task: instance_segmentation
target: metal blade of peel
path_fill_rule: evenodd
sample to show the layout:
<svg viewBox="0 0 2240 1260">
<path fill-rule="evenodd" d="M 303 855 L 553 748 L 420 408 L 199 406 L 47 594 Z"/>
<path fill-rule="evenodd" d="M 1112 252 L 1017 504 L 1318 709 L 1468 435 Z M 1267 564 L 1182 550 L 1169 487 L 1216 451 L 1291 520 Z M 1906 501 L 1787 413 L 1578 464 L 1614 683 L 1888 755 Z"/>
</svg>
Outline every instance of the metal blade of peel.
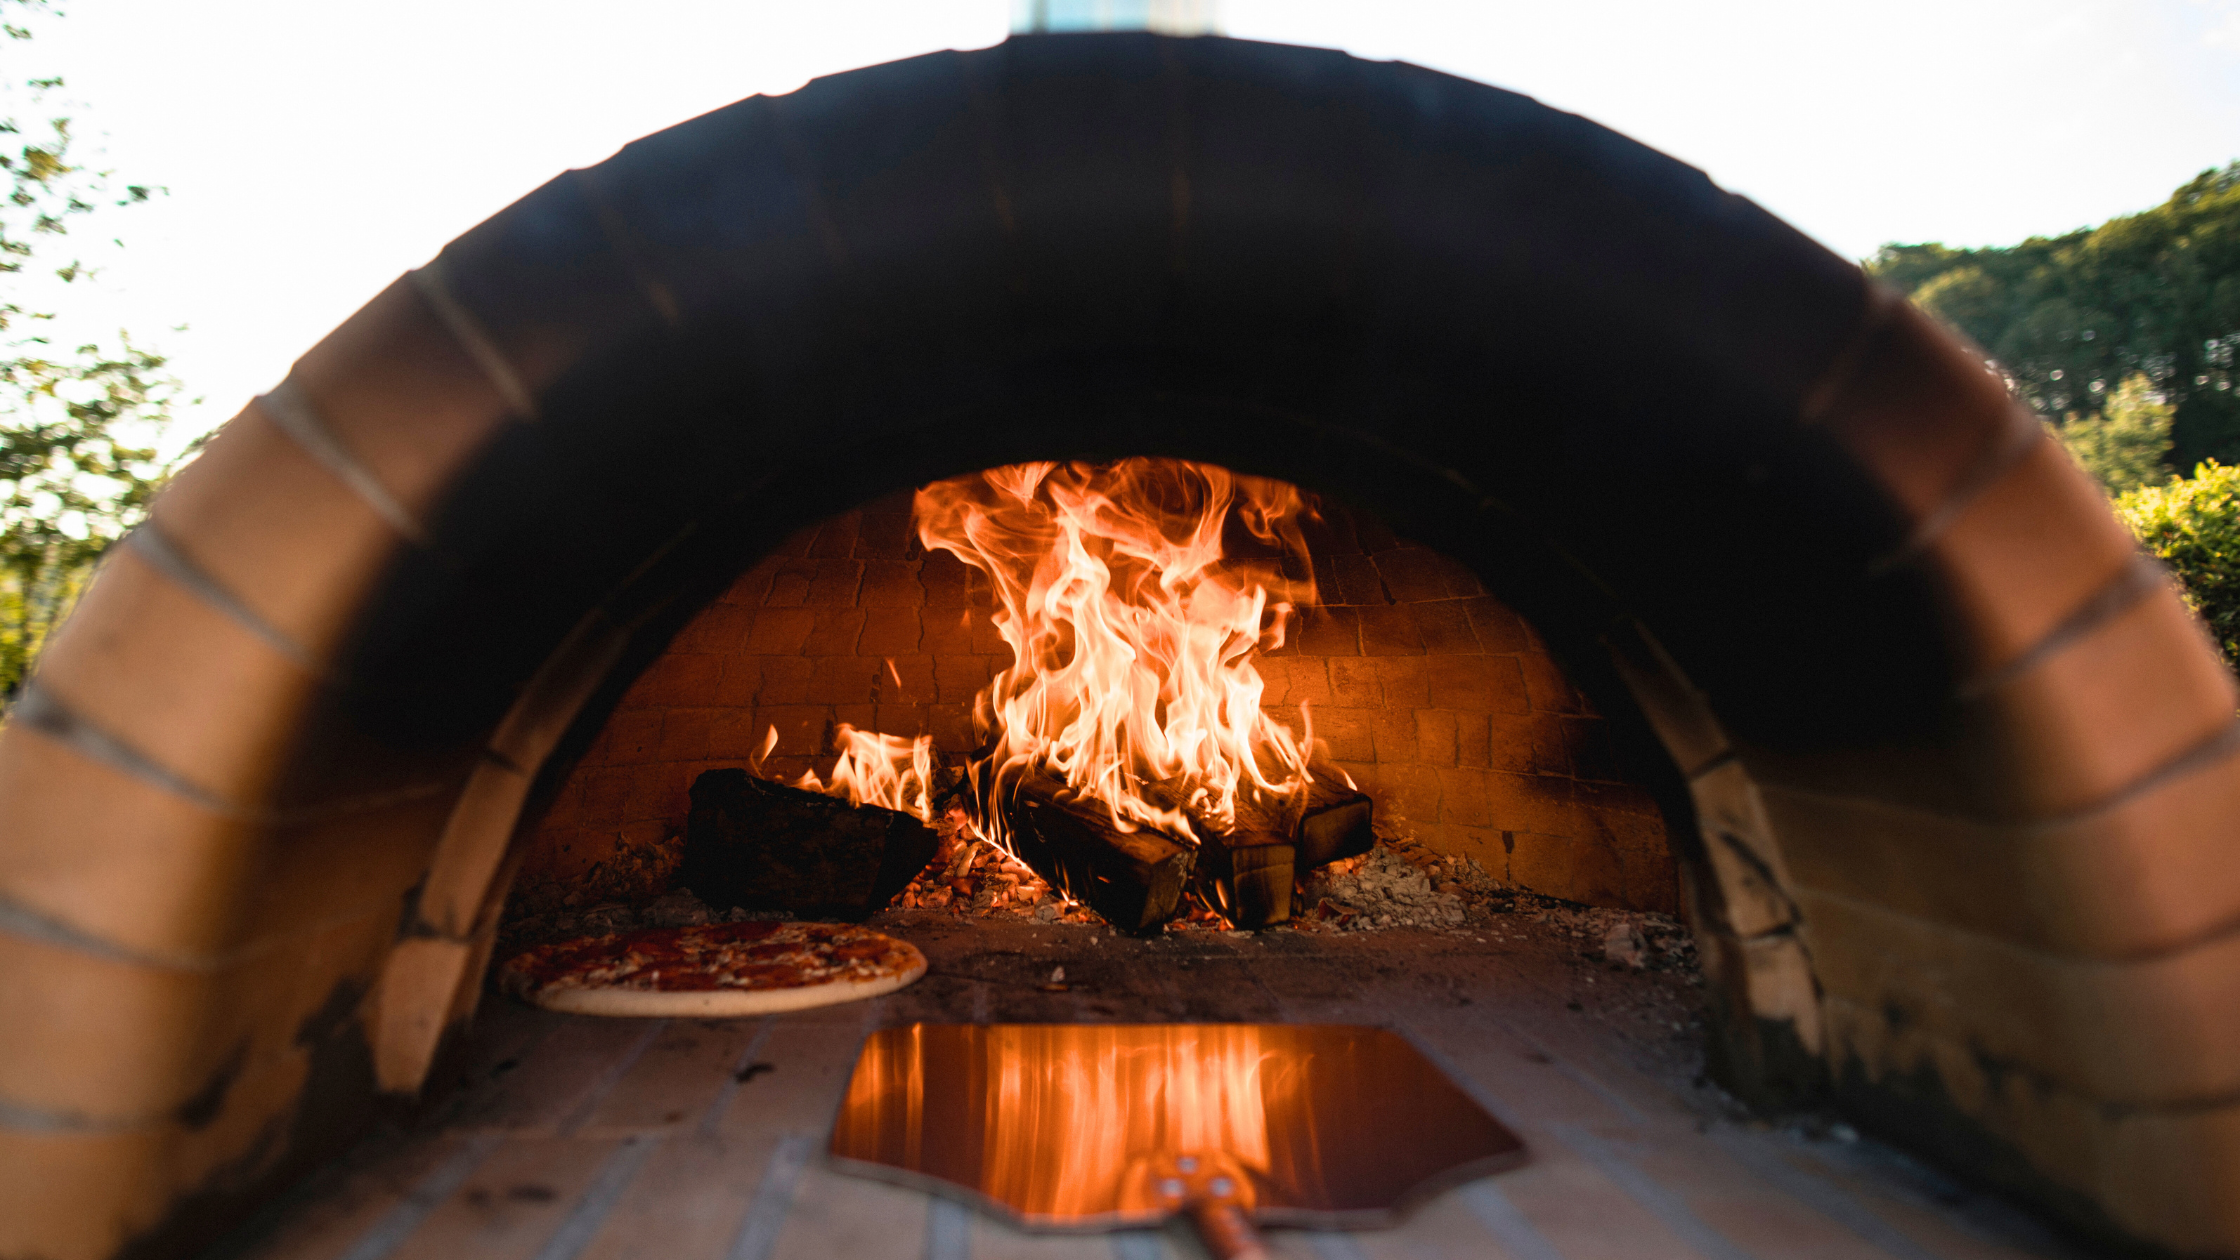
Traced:
<svg viewBox="0 0 2240 1260">
<path fill-rule="evenodd" d="M 1342 1025 L 915 1025 L 878 1031 L 864 1045 L 835 1124 L 829 1152 L 841 1170 L 965 1200 L 1030 1230 L 1082 1232 L 1145 1227 L 1186 1211 L 1219 1254 L 1213 1235 L 1227 1229 L 1250 1242 L 1250 1222 L 1329 1229 L 1389 1226 L 1407 1207 L 1449 1186 L 1523 1163 L 1525 1146 L 1405 1040 L 1387 1030 Z"/>
</svg>

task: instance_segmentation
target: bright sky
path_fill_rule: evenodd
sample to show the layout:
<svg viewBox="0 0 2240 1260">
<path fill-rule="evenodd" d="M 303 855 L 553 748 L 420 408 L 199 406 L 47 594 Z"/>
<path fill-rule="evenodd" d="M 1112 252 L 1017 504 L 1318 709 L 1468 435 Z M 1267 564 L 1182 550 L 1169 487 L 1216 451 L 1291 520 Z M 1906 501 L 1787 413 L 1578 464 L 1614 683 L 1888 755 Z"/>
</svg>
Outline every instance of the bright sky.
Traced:
<svg viewBox="0 0 2240 1260">
<path fill-rule="evenodd" d="M 1006 36 L 1011 0 L 380 0 L 65 0 L 67 17 L 35 22 L 37 39 L 0 48 L 8 80 L 61 72 L 106 165 L 126 179 L 169 187 L 160 204 L 113 213 L 81 234 L 117 233 L 128 248 L 103 262 L 102 295 L 76 312 L 102 332 L 122 325 L 163 351 L 205 406 L 185 418 L 185 434 L 217 424 L 283 375 L 293 358 L 402 271 L 564 168 L 595 163 L 629 140 L 751 94 L 787 92 L 812 77 L 937 49 L 986 47 Z M 2152 206 L 2196 172 L 2240 157 L 2240 0 L 1221 0 L 1229 34 L 1410 61 L 1509 88 L 1592 118 L 1696 165 L 1848 256 L 1863 257 L 1888 240 L 2000 245 Z"/>
</svg>

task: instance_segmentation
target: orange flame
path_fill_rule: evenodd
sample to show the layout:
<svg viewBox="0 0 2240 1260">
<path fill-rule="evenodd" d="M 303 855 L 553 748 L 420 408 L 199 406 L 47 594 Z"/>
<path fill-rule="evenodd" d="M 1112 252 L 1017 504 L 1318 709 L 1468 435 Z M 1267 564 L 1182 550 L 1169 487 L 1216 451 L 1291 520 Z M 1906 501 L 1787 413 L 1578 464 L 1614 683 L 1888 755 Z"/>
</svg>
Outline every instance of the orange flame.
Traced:
<svg viewBox="0 0 2240 1260">
<path fill-rule="evenodd" d="M 840 723 L 834 735 L 842 750 L 829 783 L 822 781 L 813 769 L 790 785 L 848 800 L 855 805 L 874 805 L 914 815 L 927 824 L 933 821 L 932 741 L 929 735 L 910 738 L 861 731 L 849 724 Z M 763 755 L 776 745 L 777 731 L 772 725 L 763 745 Z"/>
<path fill-rule="evenodd" d="M 913 508 L 921 539 L 989 575 L 999 605 L 993 619 L 1015 658 L 978 697 L 977 714 L 993 746 L 973 767 L 983 829 L 1002 839 L 1002 802 L 1026 780 L 1047 776 L 1077 798 L 1098 802 L 1123 831 L 1148 826 L 1194 840 L 1236 829 L 1240 811 L 1278 814 L 1305 798 L 1309 743 L 1263 715 L 1256 652 L 1282 646 L 1292 609 L 1316 598 L 1300 521 L 1309 512 L 1295 487 L 1207 465 L 1167 459 L 1130 459 L 1107 463 L 1025 463 L 937 483 L 919 490 Z"/>
</svg>

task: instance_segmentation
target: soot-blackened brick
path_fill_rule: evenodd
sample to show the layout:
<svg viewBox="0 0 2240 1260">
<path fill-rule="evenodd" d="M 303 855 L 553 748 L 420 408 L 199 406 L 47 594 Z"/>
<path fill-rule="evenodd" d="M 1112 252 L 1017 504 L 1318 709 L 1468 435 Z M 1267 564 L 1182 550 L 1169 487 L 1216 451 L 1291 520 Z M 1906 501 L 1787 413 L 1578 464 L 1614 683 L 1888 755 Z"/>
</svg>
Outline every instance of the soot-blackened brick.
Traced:
<svg viewBox="0 0 2240 1260">
<path fill-rule="evenodd" d="M 1335 657 L 1360 656 L 1360 627 L 1356 609 L 1342 607 L 1311 610 L 1301 618 L 1296 648 L 1300 655 Z"/>
<path fill-rule="evenodd" d="M 797 607 L 807 603 L 817 574 L 817 563 L 813 560 L 801 558 L 781 561 L 771 575 L 764 601 L 766 607 Z"/>
<path fill-rule="evenodd" d="M 752 707 L 761 689 L 760 657 L 737 655 L 721 657 L 723 663 L 721 677 L 715 690 L 706 702 L 717 706 L 743 709 Z"/>
<path fill-rule="evenodd" d="M 1384 705 L 1396 709 L 1411 709 L 1432 706 L 1435 702 L 1431 694 L 1427 662 L 1423 657 L 1374 657 L 1370 662 L 1378 680 Z"/>
<path fill-rule="evenodd" d="M 1533 649 L 1533 644 L 1522 619 L 1515 612 L 1491 597 L 1480 596 L 1461 601 L 1482 650 L 1489 653 L 1516 653 Z"/>
<path fill-rule="evenodd" d="M 1455 656 L 1425 658 L 1431 692 L 1450 707 L 1477 709 L 1493 713 L 1522 714 L 1530 710 L 1523 672 L 1514 656 Z"/>
<path fill-rule="evenodd" d="M 947 550 L 936 549 L 926 553 L 921 562 L 918 576 L 929 606 L 943 608 L 962 608 L 971 603 L 969 567 Z"/>
<path fill-rule="evenodd" d="M 868 608 L 899 607 L 915 607 L 924 603 L 926 596 L 918 576 L 918 564 L 909 561 L 881 559 L 862 561 L 862 583 L 858 602 Z"/>
<path fill-rule="evenodd" d="M 802 655 L 810 657 L 853 656 L 866 619 L 864 610 L 852 607 L 816 609 L 813 627 L 800 649 Z"/>
<path fill-rule="evenodd" d="M 939 697 L 934 666 L 935 658 L 924 654 L 891 657 L 883 663 L 879 679 L 878 700 L 881 705 L 921 705 L 937 701 Z"/>
<path fill-rule="evenodd" d="M 1446 567 L 1437 555 L 1420 547 L 1407 546 L 1379 553 L 1373 559 L 1376 570 L 1393 599 L 1403 603 L 1443 600 L 1455 593 L 1449 589 Z"/>
<path fill-rule="evenodd" d="M 1314 736 L 1327 744 L 1329 758 L 1344 762 L 1373 763 L 1375 757 L 1373 721 L 1378 709 L 1332 707 L 1314 710 Z"/>
<path fill-rule="evenodd" d="M 1462 600 L 1444 600 L 1406 605 L 1426 652 L 1435 655 L 1454 655 L 1477 654 L 1482 650 Z"/>
<path fill-rule="evenodd" d="M 1385 703 L 1377 664 L 1368 658 L 1352 657 L 1336 657 L 1327 661 L 1325 665 L 1329 679 L 1329 703 L 1336 706 L 1364 709 L 1380 707 Z"/>
<path fill-rule="evenodd" d="M 879 657 L 916 654 L 922 650 L 921 610 L 915 606 L 887 606 L 863 608 L 865 620 L 856 648 L 858 655 Z"/>
<path fill-rule="evenodd" d="M 1359 618 L 1361 650 L 1364 655 L 1375 657 L 1423 654 L 1424 646 L 1416 630 L 1416 624 L 1406 607 L 1395 605 L 1371 605 L 1355 610 Z"/>
<path fill-rule="evenodd" d="M 815 658 L 807 696 L 811 704 L 867 704 L 872 702 L 876 675 L 883 666 L 876 659 L 850 656 Z"/>
<path fill-rule="evenodd" d="M 1458 764 L 1458 752 L 1460 716 L 1456 711 L 1440 709 L 1416 709 L 1413 714 L 1416 730 L 1417 758 L 1425 764 L 1436 766 L 1454 766 Z"/>
<path fill-rule="evenodd" d="M 815 559 L 846 558 L 853 555 L 860 519 L 857 513 L 847 513 L 828 521 L 819 528 L 810 546 L 809 555 Z"/>
<path fill-rule="evenodd" d="M 867 512 L 862 516 L 852 555 L 856 558 L 867 560 L 908 560 L 913 551 L 916 536 L 908 511 L 898 513 L 884 512 Z"/>
<path fill-rule="evenodd" d="M 757 610 L 746 637 L 738 649 L 749 654 L 779 656 L 800 654 L 817 622 L 817 613 L 801 606 L 780 608 L 765 608 Z"/>
<path fill-rule="evenodd" d="M 755 706 L 796 705 L 808 703 L 809 683 L 814 671 L 814 663 L 806 658 L 797 656 L 757 657 L 759 684 L 754 701 Z"/>
<path fill-rule="evenodd" d="M 821 559 L 816 562 L 816 574 L 806 598 L 806 604 L 821 607 L 852 605 L 856 603 L 861 584 L 864 562 L 846 559 Z"/>
<path fill-rule="evenodd" d="M 932 671 L 939 702 L 953 704 L 969 704 L 988 683 L 992 672 L 988 658 L 969 655 L 938 655 L 933 658 Z"/>
</svg>

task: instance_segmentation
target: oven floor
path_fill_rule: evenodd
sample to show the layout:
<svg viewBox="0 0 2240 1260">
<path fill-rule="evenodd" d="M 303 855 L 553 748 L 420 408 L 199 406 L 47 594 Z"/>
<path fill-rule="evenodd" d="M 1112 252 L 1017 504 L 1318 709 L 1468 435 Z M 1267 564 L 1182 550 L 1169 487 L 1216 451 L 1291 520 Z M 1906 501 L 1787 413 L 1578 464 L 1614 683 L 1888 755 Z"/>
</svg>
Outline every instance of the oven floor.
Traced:
<svg viewBox="0 0 2240 1260">
<path fill-rule="evenodd" d="M 2005 1202 L 1964 1188 L 1884 1146 L 1812 1117 L 1778 1128 L 1754 1121 L 1700 1078 L 1699 990 L 1681 972 L 1613 972 L 1559 923 L 1513 922 L 1463 935 L 1405 930 L 1329 935 L 1180 933 L 1142 942 L 1083 927 L 961 921 L 908 911 L 873 920 L 925 949 L 932 970 L 912 989 L 875 1001 L 762 1019 L 641 1021 L 555 1016 L 493 996 L 484 1004 L 457 1091 L 411 1128 L 383 1129 L 285 1197 L 213 1254 L 262 1260 L 624 1260 L 822 1260 L 826 1257 L 1153 1260 L 1204 1255 L 1178 1230 L 1068 1236 L 1027 1234 L 947 1201 L 828 1170 L 821 1149 L 860 1042 L 872 1028 L 914 1022 L 1224 1021 L 1373 1023 L 1395 1028 L 1425 1050 L 1530 1144 L 1530 1164 L 1436 1196 L 1395 1229 L 1342 1233 L 1270 1231 L 1271 1250 L 1285 1260 L 1403 1260 L 1504 1255 L 1519 1260 L 1961 1259 L 2086 1255 Z M 1064 991 L 1044 987 L 1063 965 Z"/>
</svg>

